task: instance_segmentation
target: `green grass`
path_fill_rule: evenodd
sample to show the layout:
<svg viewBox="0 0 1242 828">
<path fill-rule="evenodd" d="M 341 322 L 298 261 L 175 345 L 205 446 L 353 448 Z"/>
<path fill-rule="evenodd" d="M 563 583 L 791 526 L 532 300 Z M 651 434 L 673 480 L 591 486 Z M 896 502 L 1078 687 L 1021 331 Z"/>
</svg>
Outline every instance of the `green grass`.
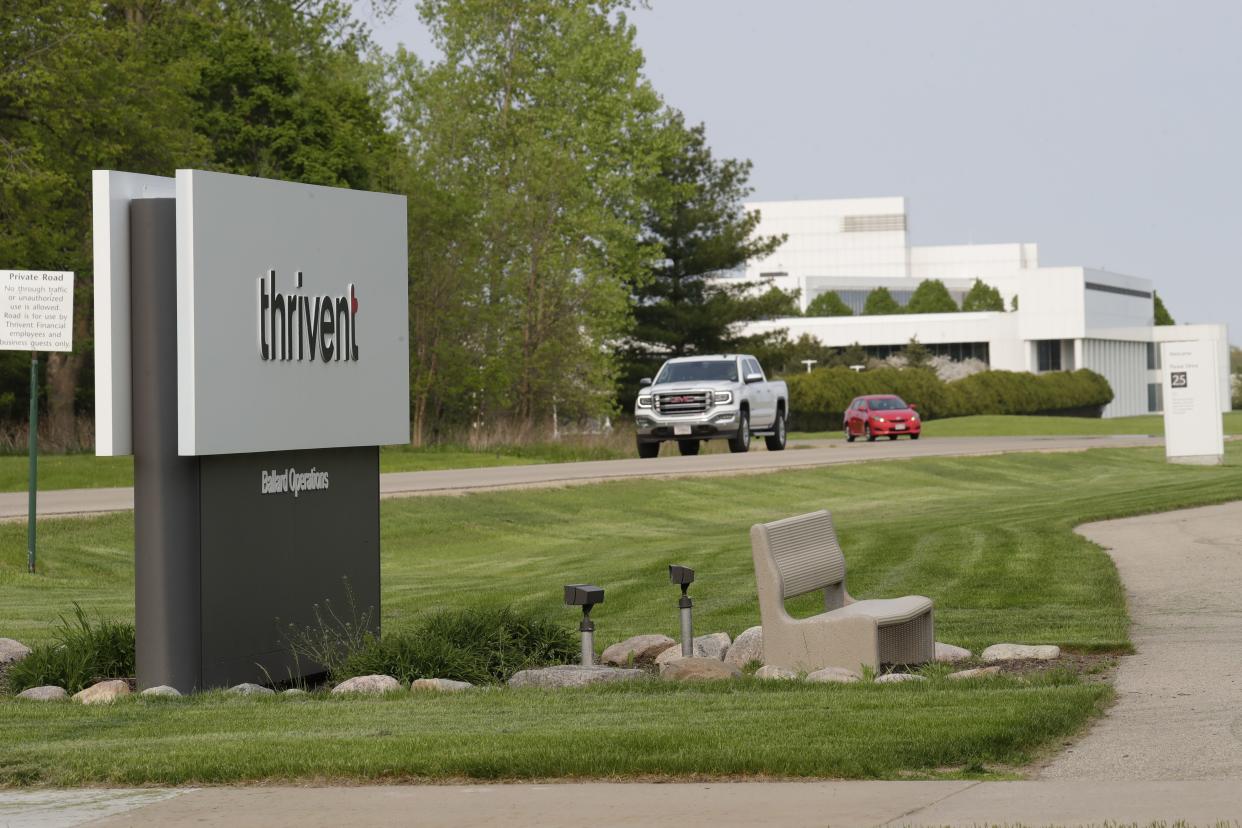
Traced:
<svg viewBox="0 0 1242 828">
<path fill-rule="evenodd" d="M 975 648 L 1009 638 L 1107 650 L 1127 646 L 1123 593 L 1109 558 L 1070 530 L 1085 521 L 1242 498 L 1242 445 L 1229 444 L 1224 467 L 1167 465 L 1160 450 L 1109 449 L 1069 454 L 1024 454 L 979 458 L 928 458 L 731 477 L 622 481 L 550 490 L 516 490 L 459 496 L 384 500 L 381 505 L 383 624 L 402 626 L 423 610 L 503 603 L 561 613 L 561 584 L 591 581 L 607 588 L 608 602 L 596 612 L 600 644 L 645 632 L 677 633 L 676 589 L 667 583 L 665 566 L 674 561 L 695 567 L 699 578 L 692 589 L 698 630 L 736 633 L 758 622 L 748 535 L 750 524 L 824 507 L 833 508 L 846 553 L 851 593 L 865 598 L 920 592 L 936 600 L 939 639 Z M 49 639 L 54 622 L 76 602 L 107 617 L 132 618 L 132 514 L 116 514 L 97 518 L 43 521 L 40 531 L 40 575 L 25 574 L 25 527 L 20 523 L 0 524 L 0 634 L 32 642 Z M 813 613 L 817 600 L 812 595 L 789 603 L 792 609 Z"/>
<path fill-rule="evenodd" d="M 445 444 L 416 448 L 408 446 L 383 447 L 380 457 L 382 473 L 619 459 L 636 456 L 626 432 L 607 438 L 586 438 L 528 444 L 503 444 L 481 449 L 459 444 Z M 927 436 L 1059 436 L 1129 434 L 1163 434 L 1163 419 L 1157 415 L 1102 420 L 1079 418 L 1019 416 L 977 416 L 930 421 L 924 429 Z M 91 454 L 44 455 L 39 458 L 39 484 L 41 490 L 132 486 L 132 457 L 98 458 Z M 0 492 L 26 491 L 28 462 L 26 456 L 0 455 Z M 1224 415 L 1225 434 L 1242 434 L 1242 410 Z M 790 439 L 812 439 L 843 438 L 842 432 L 791 432 Z M 703 449 L 709 453 L 726 451 L 722 441 L 709 441 Z M 669 443 L 662 452 L 667 455 L 677 453 Z M 758 440 L 751 450 L 764 450 Z"/>
<path fill-rule="evenodd" d="M 1010 766 L 1029 762 L 1047 742 L 1080 728 L 1111 695 L 1106 685 L 1040 681 L 1029 684 L 1003 679 L 966 685 L 936 680 L 902 685 L 809 685 L 739 680 L 713 685 L 670 685 L 657 682 L 569 691 L 487 690 L 452 696 L 403 693 L 380 699 L 343 699 L 326 697 L 243 699 L 210 693 L 193 699 L 127 699 L 110 706 L 0 702 L 0 784 L 192 784 L 271 780 L 517 779 L 573 777 L 694 776 L 873 777 L 959 775 L 982 764 L 1006 773 Z"/>
<path fill-rule="evenodd" d="M 1164 436 L 1163 415 L 1147 415 L 1107 419 L 1062 417 L 999 415 L 981 415 L 933 420 L 925 422 L 923 433 L 928 437 L 1029 436 L 1068 436 L 1129 435 L 1137 434 Z M 1242 434 L 1242 410 L 1223 414 L 1225 434 Z M 790 439 L 818 439 L 843 438 L 843 431 L 825 431 L 821 432 L 790 432 Z"/>
<path fill-rule="evenodd" d="M 1086 650 L 1123 650 L 1129 647 L 1123 590 L 1107 554 L 1070 531 L 1081 522 L 1242 498 L 1242 445 L 1232 444 L 1224 467 L 1169 466 L 1159 450 L 1109 449 L 1079 453 L 897 461 L 727 478 L 627 481 L 569 488 L 383 501 L 383 623 L 388 630 L 409 628 L 424 611 L 505 602 L 576 620 L 575 613 L 560 606 L 560 585 L 581 580 L 606 586 L 608 601 L 593 612 L 600 646 L 643 631 L 677 634 L 676 589 L 667 583 L 667 562 L 695 566 L 696 630 L 738 632 L 759 622 L 747 534 L 749 524 L 826 506 L 835 510 L 847 558 L 851 593 L 864 598 L 922 592 L 936 601 L 937 639 L 977 649 L 997 641 L 1048 642 Z M 653 686 L 558 693 L 490 691 L 465 696 L 343 701 L 329 698 L 242 700 L 212 694 L 167 704 L 135 699 L 107 708 L 0 701 L 0 781 L 129 784 L 285 779 L 624 777 L 638 775 L 890 777 L 960 773 L 981 763 L 1007 772 L 1078 730 L 1110 698 L 1108 687 L 1062 678 L 1023 684 L 1007 679 L 960 686 L 934 679 L 917 685 L 828 687 L 740 681 L 713 687 Z M 75 600 L 107 617 L 130 618 L 132 611 L 132 525 L 130 515 L 45 522 L 41 529 L 41 575 L 25 575 L 22 525 L 0 524 L 0 634 L 32 642 L 48 638 L 51 621 Z M 799 615 L 819 611 L 814 596 L 789 602 Z"/>
<path fill-rule="evenodd" d="M 380 451 L 381 472 L 400 472 L 613 459 L 634 456 L 630 439 L 567 438 L 563 441 L 525 444 L 503 444 L 485 448 L 473 448 L 460 444 L 443 444 L 419 448 L 408 446 L 383 447 Z M 39 488 L 43 490 L 120 487 L 133 486 L 132 457 L 97 457 L 92 454 L 79 454 L 41 455 L 38 462 Z M 0 492 L 26 491 L 28 478 L 28 458 L 24 455 L 2 455 L 0 459 Z"/>
</svg>

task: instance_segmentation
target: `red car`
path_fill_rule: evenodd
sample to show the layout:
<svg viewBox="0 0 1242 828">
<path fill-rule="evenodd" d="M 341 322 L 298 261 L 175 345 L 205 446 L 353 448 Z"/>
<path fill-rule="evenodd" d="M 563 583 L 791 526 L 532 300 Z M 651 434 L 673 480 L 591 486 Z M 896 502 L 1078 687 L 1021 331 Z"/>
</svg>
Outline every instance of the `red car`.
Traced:
<svg viewBox="0 0 1242 828">
<path fill-rule="evenodd" d="M 858 437 L 865 437 L 869 442 L 886 435 L 892 441 L 903 435 L 909 435 L 911 439 L 918 440 L 921 430 L 921 420 L 913 404 L 908 404 L 896 395 L 872 395 L 855 398 L 845 412 L 843 426 L 847 441 L 852 442 Z"/>
</svg>

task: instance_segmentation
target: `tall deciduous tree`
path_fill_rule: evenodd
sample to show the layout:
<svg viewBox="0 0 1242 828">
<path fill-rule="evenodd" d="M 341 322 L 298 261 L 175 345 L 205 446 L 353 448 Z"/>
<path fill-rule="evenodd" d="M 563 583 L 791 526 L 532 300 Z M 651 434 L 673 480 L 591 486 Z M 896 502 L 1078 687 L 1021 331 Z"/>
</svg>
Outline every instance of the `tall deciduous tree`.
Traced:
<svg viewBox="0 0 1242 828">
<path fill-rule="evenodd" d="M 810 317 L 829 317 L 852 316 L 854 311 L 842 300 L 836 291 L 828 291 L 817 296 L 809 303 L 804 315 Z"/>
<path fill-rule="evenodd" d="M 642 278 L 650 252 L 639 238 L 641 191 L 656 171 L 660 101 L 641 72 L 643 62 L 623 0 L 535 0 L 501 4 L 488 0 L 424 0 L 418 8 L 443 58 L 424 66 L 407 54 L 397 57 L 398 103 L 411 180 L 427 184 L 426 193 L 411 191 L 411 209 L 449 218 L 445 229 L 424 252 L 411 257 L 411 300 L 416 320 L 437 317 L 440 324 L 415 330 L 412 366 L 416 440 L 436 422 L 512 420 L 529 427 L 558 411 L 571 415 L 605 413 L 611 406 L 616 363 L 609 345 L 627 330 L 630 287 Z"/>
<path fill-rule="evenodd" d="M 635 325 L 627 352 L 630 380 L 664 357 L 734 350 L 742 343 L 739 323 L 798 314 L 796 298 L 768 283 L 729 277 L 751 259 L 772 253 L 785 237 L 756 236 L 759 213 L 744 210 L 743 200 L 749 193 L 750 161 L 715 158 L 707 143 L 704 125 L 687 127 L 681 114 L 672 110 L 664 123 L 659 173 L 647 189 L 643 241 L 658 252 L 648 277 L 637 283 L 633 296 Z"/>
<path fill-rule="evenodd" d="M 959 308 L 951 296 L 943 282 L 937 279 L 930 279 L 919 282 L 905 309 L 906 313 L 916 314 L 935 313 L 948 313 L 957 312 Z"/>
</svg>

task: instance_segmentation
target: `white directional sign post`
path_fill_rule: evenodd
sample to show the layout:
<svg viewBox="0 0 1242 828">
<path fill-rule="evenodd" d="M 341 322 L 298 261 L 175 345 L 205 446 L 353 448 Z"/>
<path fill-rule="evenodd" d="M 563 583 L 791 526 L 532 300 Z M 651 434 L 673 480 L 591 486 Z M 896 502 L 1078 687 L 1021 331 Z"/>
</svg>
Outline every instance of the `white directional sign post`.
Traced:
<svg viewBox="0 0 1242 828">
<path fill-rule="evenodd" d="M 1220 367 L 1217 363 L 1217 349 L 1213 343 L 1200 341 L 1163 342 L 1162 349 L 1164 413 L 1166 456 L 1169 462 L 1204 465 L 1222 464 L 1224 453 L 1222 403 L 1220 396 Z"/>
<path fill-rule="evenodd" d="M 34 573 L 36 564 L 37 439 L 38 389 L 38 351 L 72 351 L 73 289 L 73 273 L 60 271 L 18 270 L 0 270 L 0 350 L 31 351 L 29 430 L 28 438 L 29 460 L 28 501 L 28 571 Z"/>
</svg>

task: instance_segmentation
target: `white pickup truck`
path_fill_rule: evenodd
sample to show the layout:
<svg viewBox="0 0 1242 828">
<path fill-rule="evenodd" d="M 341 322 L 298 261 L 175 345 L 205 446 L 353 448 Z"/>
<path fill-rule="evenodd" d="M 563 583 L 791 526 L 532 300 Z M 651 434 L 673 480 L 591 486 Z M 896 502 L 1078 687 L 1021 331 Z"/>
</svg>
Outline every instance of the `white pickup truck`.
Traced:
<svg viewBox="0 0 1242 828">
<path fill-rule="evenodd" d="M 755 357 L 748 355 L 712 355 L 670 359 L 664 363 L 653 381 L 647 377 L 641 380 L 635 411 L 637 449 L 640 458 L 658 457 L 660 441 L 675 440 L 682 455 L 698 455 L 702 440 L 727 439 L 732 452 L 747 452 L 753 434 L 764 436 L 767 450 L 774 451 L 784 450 L 789 417 L 788 390 L 784 381 L 769 381 Z"/>
</svg>

